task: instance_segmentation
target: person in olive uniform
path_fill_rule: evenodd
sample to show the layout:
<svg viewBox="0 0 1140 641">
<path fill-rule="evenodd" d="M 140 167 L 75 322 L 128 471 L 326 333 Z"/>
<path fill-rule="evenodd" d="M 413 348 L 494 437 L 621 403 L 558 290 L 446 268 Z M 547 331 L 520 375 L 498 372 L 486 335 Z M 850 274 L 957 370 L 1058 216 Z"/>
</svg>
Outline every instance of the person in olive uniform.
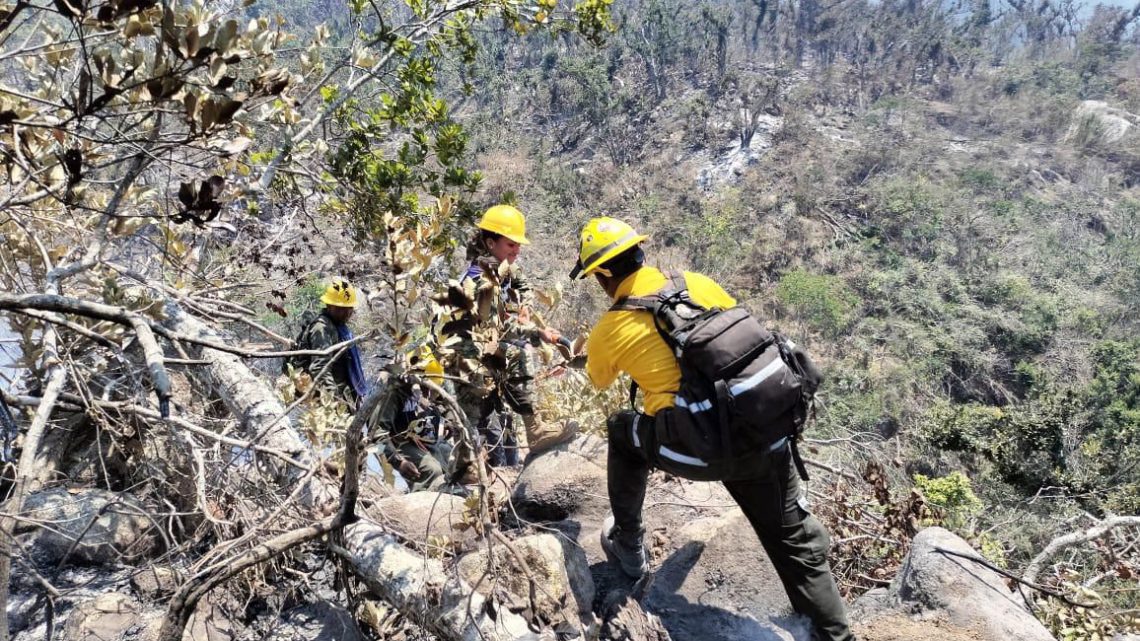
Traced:
<svg viewBox="0 0 1140 641">
<path fill-rule="evenodd" d="M 496 466 L 517 464 L 517 444 L 511 426 L 511 412 L 521 416 L 531 457 L 573 438 L 579 428 L 575 421 L 544 422 L 536 413 L 534 405 L 535 347 L 542 341 L 556 345 L 562 338 L 556 330 L 540 327 L 531 311 L 532 300 L 531 288 L 521 273 L 517 262 L 522 246 L 527 244 L 525 218 L 519 210 L 509 205 L 498 205 L 485 212 L 467 249 L 468 266 L 460 282 L 459 305 L 443 328 L 444 334 L 462 338 L 447 369 L 458 372 L 464 383 L 457 386 L 457 399 L 485 442 L 490 464 Z"/>
<path fill-rule="evenodd" d="M 328 354 L 305 357 L 295 357 L 287 360 L 287 364 L 307 372 L 321 389 L 337 396 L 345 401 L 351 408 L 355 408 L 371 388 L 364 375 L 362 357 L 358 345 L 353 345 L 346 349 Z M 297 340 L 297 349 L 323 351 L 353 338 L 353 334 L 348 324 L 358 304 L 357 291 L 346 280 L 336 280 L 328 285 L 320 300 L 325 305 L 320 314 L 306 323 Z"/>
<path fill-rule="evenodd" d="M 452 482 L 456 466 L 465 467 L 470 457 L 462 457 L 464 461 L 452 462 L 453 447 L 448 439 L 447 424 L 440 408 L 432 402 L 431 393 L 424 390 L 421 385 L 406 377 L 386 374 L 385 392 L 369 421 L 370 431 L 378 429 L 384 449 L 383 455 L 392 467 L 398 470 L 408 483 L 410 491 L 442 490 Z M 438 382 L 442 369 L 432 357 L 424 368 L 429 379 Z"/>
</svg>

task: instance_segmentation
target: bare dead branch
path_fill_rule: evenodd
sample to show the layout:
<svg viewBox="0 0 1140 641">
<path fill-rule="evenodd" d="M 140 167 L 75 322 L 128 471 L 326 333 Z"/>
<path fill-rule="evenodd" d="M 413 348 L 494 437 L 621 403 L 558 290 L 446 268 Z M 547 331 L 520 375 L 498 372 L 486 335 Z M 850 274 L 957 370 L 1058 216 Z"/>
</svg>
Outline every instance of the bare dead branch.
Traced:
<svg viewBox="0 0 1140 641">
<path fill-rule="evenodd" d="M 297 546 L 325 535 L 335 527 L 336 522 L 335 518 L 330 518 L 313 525 L 297 529 L 278 536 L 232 558 L 226 563 L 223 570 L 203 577 L 190 580 L 176 593 L 171 602 L 159 633 L 159 641 L 181 641 L 185 627 L 200 600 L 214 588 L 236 575 L 248 569 L 275 557 Z"/>
<path fill-rule="evenodd" d="M 990 569 L 1005 577 L 1025 586 L 1060 600 L 1069 605 L 1076 607 L 1095 608 L 1096 604 L 1083 603 L 1074 601 L 1057 591 L 1045 587 L 1024 578 L 1019 577 L 1004 569 L 999 567 L 985 559 L 974 555 L 970 555 L 938 547 L 933 549 L 940 553 L 972 561 Z M 860 577 L 869 579 L 871 577 Z"/>
<path fill-rule="evenodd" d="M 1024 580 L 1035 583 L 1046 562 L 1052 558 L 1062 550 L 1083 543 L 1095 540 L 1103 536 L 1113 529 L 1120 527 L 1140 527 L 1140 516 L 1119 516 L 1109 518 L 1082 532 L 1076 532 L 1053 539 L 1040 553 L 1031 560 L 1024 573 Z"/>
</svg>

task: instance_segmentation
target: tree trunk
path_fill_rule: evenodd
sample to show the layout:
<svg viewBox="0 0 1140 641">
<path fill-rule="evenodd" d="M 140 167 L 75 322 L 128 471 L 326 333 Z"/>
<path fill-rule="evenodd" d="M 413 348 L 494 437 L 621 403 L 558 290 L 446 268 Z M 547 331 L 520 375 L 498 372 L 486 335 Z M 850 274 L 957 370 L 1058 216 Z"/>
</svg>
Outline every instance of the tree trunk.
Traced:
<svg viewBox="0 0 1140 641">
<path fill-rule="evenodd" d="M 42 401 L 25 436 L 22 452 L 17 467 L 11 499 L 2 509 L 10 514 L 20 516 L 27 496 L 41 488 L 45 481 L 44 470 L 54 470 L 56 465 L 45 460 L 41 445 L 56 402 L 66 380 L 66 371 L 57 352 L 57 332 L 49 325 L 44 328 L 44 360 L 48 365 L 46 376 L 47 382 L 43 389 Z M 0 521 L 0 641 L 8 641 L 9 635 L 7 612 L 14 537 L 15 517 L 2 517 Z"/>
<path fill-rule="evenodd" d="M 210 363 L 201 370 L 215 392 L 233 416 L 239 420 L 250 441 L 287 453 L 295 460 L 310 467 L 316 463 L 312 445 L 297 432 L 284 407 L 269 385 L 238 356 L 210 348 L 201 348 L 199 358 Z M 227 342 L 224 338 L 204 323 L 171 304 L 167 308 L 168 319 L 166 326 L 177 333 L 216 342 Z M 310 507 L 324 505 L 335 499 L 335 495 L 328 486 L 310 477 L 299 496 L 302 504 Z M 279 462 L 270 462 L 274 481 L 284 488 L 291 488 L 305 476 L 305 471 Z"/>
</svg>

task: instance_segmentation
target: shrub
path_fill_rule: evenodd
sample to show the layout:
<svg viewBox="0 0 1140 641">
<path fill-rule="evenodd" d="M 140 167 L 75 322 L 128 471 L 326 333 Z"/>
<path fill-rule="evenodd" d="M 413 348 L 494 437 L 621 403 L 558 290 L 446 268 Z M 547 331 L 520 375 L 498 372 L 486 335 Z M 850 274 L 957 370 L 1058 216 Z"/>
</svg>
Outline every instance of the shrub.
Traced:
<svg viewBox="0 0 1140 641">
<path fill-rule="evenodd" d="M 915 486 L 921 491 L 929 504 L 943 511 L 945 524 L 952 529 L 962 532 L 972 518 L 981 512 L 983 504 L 973 491 L 970 479 L 961 472 L 955 471 L 943 477 L 931 478 L 921 474 L 914 474 Z"/>
<path fill-rule="evenodd" d="M 923 178 L 910 176 L 891 180 L 882 186 L 877 199 L 876 225 L 879 233 L 889 242 L 900 248 L 902 252 L 916 256 L 928 262 L 937 256 L 937 244 L 944 227 L 944 195 Z"/>
<path fill-rule="evenodd" d="M 963 184 L 979 193 L 994 191 L 998 189 L 1002 184 L 1001 180 L 993 171 L 986 169 L 971 167 L 963 170 L 960 174 L 960 179 Z"/>
<path fill-rule="evenodd" d="M 781 278 L 776 291 L 777 299 L 808 324 L 825 335 L 833 338 L 839 335 L 847 325 L 859 303 L 859 299 L 849 291 L 844 282 L 836 276 L 811 273 L 798 269 L 787 273 Z"/>
</svg>

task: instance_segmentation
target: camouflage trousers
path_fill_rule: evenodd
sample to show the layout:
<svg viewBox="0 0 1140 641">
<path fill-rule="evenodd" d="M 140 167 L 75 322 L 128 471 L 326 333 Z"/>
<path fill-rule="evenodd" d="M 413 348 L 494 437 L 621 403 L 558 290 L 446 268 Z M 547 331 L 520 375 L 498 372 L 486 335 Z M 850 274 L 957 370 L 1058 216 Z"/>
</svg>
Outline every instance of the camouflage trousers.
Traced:
<svg viewBox="0 0 1140 641">
<path fill-rule="evenodd" d="M 484 370 L 467 375 L 467 384 L 459 384 L 457 399 L 467 417 L 470 427 L 474 428 L 487 451 L 489 463 L 494 466 L 518 465 L 518 441 L 512 411 L 526 417 L 534 415 L 534 379 L 537 368 L 535 352 L 532 346 L 522 341 L 504 341 L 499 343 L 499 352 L 494 358 L 484 359 Z"/>
</svg>

